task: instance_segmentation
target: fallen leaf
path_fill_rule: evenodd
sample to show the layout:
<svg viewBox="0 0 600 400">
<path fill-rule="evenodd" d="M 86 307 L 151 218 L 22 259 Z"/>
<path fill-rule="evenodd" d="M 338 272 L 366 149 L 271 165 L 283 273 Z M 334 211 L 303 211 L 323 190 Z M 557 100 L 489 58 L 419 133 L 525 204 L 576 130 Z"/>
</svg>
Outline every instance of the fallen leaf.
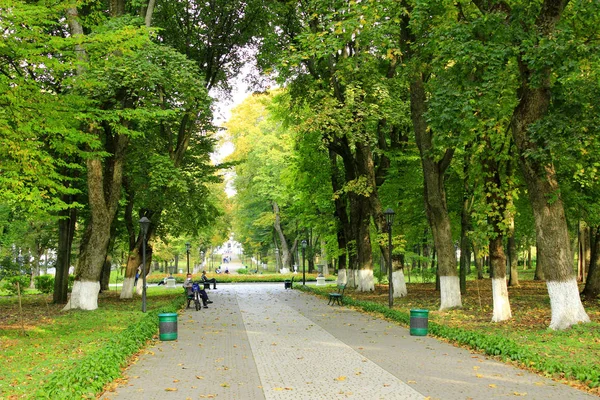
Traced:
<svg viewBox="0 0 600 400">
<path fill-rule="evenodd" d="M 408 380 L 407 383 L 412 384 L 416 384 L 416 381 L 412 380 Z"/>
<path fill-rule="evenodd" d="M 206 379 L 202 376 L 196 376 L 197 379 Z"/>
<path fill-rule="evenodd" d="M 174 392 L 179 390 L 176 388 L 166 388 L 165 391 L 170 392 Z"/>
<path fill-rule="evenodd" d="M 340 376 L 338 377 L 333 379 L 337 381 L 342 381 L 346 380 L 346 376 Z"/>
<path fill-rule="evenodd" d="M 521 393 L 517 392 L 513 392 L 514 395 L 517 396 L 526 396 L 527 394 L 527 392 Z"/>
<path fill-rule="evenodd" d="M 481 374 L 476 374 L 476 377 L 479 378 L 483 378 L 483 375 Z"/>
<path fill-rule="evenodd" d="M 488 386 L 491 388 L 496 388 L 497 387 L 496 384 L 489 384 Z"/>
<path fill-rule="evenodd" d="M 227 383 L 221 383 L 220 386 L 223 387 L 229 387 L 231 386 Z"/>
</svg>

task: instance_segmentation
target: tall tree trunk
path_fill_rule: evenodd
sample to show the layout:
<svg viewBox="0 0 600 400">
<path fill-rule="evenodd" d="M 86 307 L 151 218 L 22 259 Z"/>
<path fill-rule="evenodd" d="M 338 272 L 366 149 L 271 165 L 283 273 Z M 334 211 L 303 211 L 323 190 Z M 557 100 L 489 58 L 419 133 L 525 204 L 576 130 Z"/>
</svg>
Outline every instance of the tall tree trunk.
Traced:
<svg viewBox="0 0 600 400">
<path fill-rule="evenodd" d="M 283 230 L 281 226 L 280 212 L 279 205 L 273 200 L 272 206 L 275 217 L 274 228 L 278 236 L 280 243 L 280 252 L 282 259 L 282 268 L 287 268 L 291 270 L 291 255 L 288 244 L 287 239 L 284 234 Z"/>
<path fill-rule="evenodd" d="M 587 275 L 586 270 L 587 266 L 590 265 L 591 257 L 591 240 L 590 229 L 584 221 L 579 221 L 578 228 L 578 280 L 584 283 Z"/>
<path fill-rule="evenodd" d="M 351 236 L 351 229 L 347 212 L 347 206 L 348 202 L 346 194 L 342 194 L 342 184 L 337 177 L 338 173 L 337 155 L 333 150 L 329 149 L 329 156 L 331 168 L 331 180 L 333 193 L 339 193 L 339 195 L 335 196 L 334 203 L 335 207 L 334 216 L 337 222 L 336 233 L 339 252 L 337 270 L 344 270 L 348 269 L 347 252 L 348 241 Z M 341 284 L 346 284 L 344 280 Z"/>
<path fill-rule="evenodd" d="M 425 121 L 426 99 L 425 89 L 422 76 L 419 72 L 413 76 L 410 85 L 411 115 L 417 144 L 420 152 L 424 178 L 425 206 L 431 228 L 438 257 L 438 268 L 440 279 L 440 293 L 441 299 L 440 310 L 458 307 L 462 307 L 460 288 L 455 251 L 452 236 L 450 220 L 447 209 L 444 182 L 444 173 L 450 163 L 453 154 L 453 150 L 448 150 L 442 160 L 436 161 L 433 157 L 433 141 L 432 134 Z"/>
<path fill-rule="evenodd" d="M 86 228 L 81 242 L 72 295 L 65 309 L 72 309 L 95 310 L 97 306 L 98 295 L 100 288 L 100 275 L 106 258 L 110 237 L 110 228 L 116 213 L 121 190 L 123 163 L 128 140 L 125 136 L 117 135 L 112 138 L 109 133 L 107 140 L 108 149 L 112 155 L 103 161 L 99 158 L 92 158 L 87 161 L 88 183 L 88 194 L 91 217 Z"/>
<path fill-rule="evenodd" d="M 507 261 L 503 243 L 505 218 L 507 214 L 507 208 L 508 198 L 504 194 L 507 190 L 506 185 L 503 185 L 499 161 L 494 158 L 487 157 L 483 160 L 483 164 L 485 179 L 485 197 L 489 209 L 488 218 L 488 223 L 491 227 L 493 231 L 493 235 L 490 239 L 489 244 L 489 252 L 491 271 L 493 271 L 492 282 L 493 304 L 493 313 L 492 322 L 499 322 L 510 319 L 512 316 L 509 299 L 506 276 Z M 485 140 L 487 144 L 488 154 L 495 154 L 492 146 L 490 137 L 486 135 Z"/>
<path fill-rule="evenodd" d="M 591 239 L 591 252 L 590 263 L 588 269 L 588 273 L 584 288 L 581 294 L 585 299 L 592 301 L 597 300 L 600 295 L 600 227 L 596 227 L 593 234 L 590 234 Z"/>
<path fill-rule="evenodd" d="M 573 272 L 569 236 L 562 199 L 554 166 L 550 158 L 528 156 L 532 154 L 547 153 L 530 134 L 529 129 L 534 123 L 542 119 L 547 113 L 551 99 L 550 79 L 552 72 L 548 66 L 542 71 L 535 71 L 530 68 L 528 61 L 519 56 L 518 61 L 521 82 L 518 94 L 519 102 L 513 113 L 511 121 L 511 130 L 519 155 L 520 166 L 527 186 L 535 220 L 539 262 L 544 269 L 552 311 L 550 329 L 564 329 L 580 322 L 589 322 L 589 317 L 584 310 L 579 294 L 576 278 Z M 553 36 L 557 24 L 569 0 L 544 0 L 534 26 L 540 34 L 539 40 Z M 531 78 L 542 76 L 541 82 L 532 83 Z"/>
<path fill-rule="evenodd" d="M 75 230 L 77 210 L 73 208 L 59 212 L 58 231 L 58 242 L 57 249 L 56 270 L 54 286 L 53 301 L 56 304 L 65 304 L 68 300 L 68 283 L 72 246 Z M 73 200 L 71 196 L 67 198 L 62 199 L 68 204 L 72 204 Z"/>
<path fill-rule="evenodd" d="M 471 222 L 471 205 L 473 201 L 472 191 L 469 184 L 469 171 L 470 157 L 468 154 L 469 145 L 466 152 L 465 150 L 465 157 L 463 171 L 463 202 L 461 212 L 461 226 L 460 249 L 459 271 L 460 277 L 460 286 L 461 294 L 466 294 L 466 283 L 470 260 L 470 242 L 468 234 L 472 229 Z"/>
<path fill-rule="evenodd" d="M 512 287 L 519 287 L 518 264 L 518 255 L 515 237 L 514 236 L 515 231 L 514 226 L 514 215 L 511 213 L 509 217 L 509 228 L 507 241 L 508 255 L 508 262 L 510 270 L 510 275 L 508 285 Z"/>
<path fill-rule="evenodd" d="M 492 322 L 498 322 L 510 319 L 512 316 L 509 300 L 506 278 L 506 256 L 504 252 L 503 241 L 503 236 L 499 234 L 496 237 L 491 239 L 489 244 L 490 256 L 490 261 L 494 274 L 492 281 L 493 303 L 493 313 Z"/>
</svg>

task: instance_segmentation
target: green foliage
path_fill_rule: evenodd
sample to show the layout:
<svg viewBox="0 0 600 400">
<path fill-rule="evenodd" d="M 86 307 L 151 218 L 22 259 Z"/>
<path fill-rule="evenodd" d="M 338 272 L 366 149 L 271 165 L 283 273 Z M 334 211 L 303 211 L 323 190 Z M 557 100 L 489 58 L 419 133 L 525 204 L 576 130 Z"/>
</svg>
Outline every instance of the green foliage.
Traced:
<svg viewBox="0 0 600 400">
<path fill-rule="evenodd" d="M 39 275 L 41 276 L 36 276 L 34 280 L 36 289 L 40 291 L 41 293 L 46 294 L 52 293 L 54 289 L 54 280 L 55 282 L 54 276 L 50 275 Z"/>
<path fill-rule="evenodd" d="M 12 295 L 16 295 L 20 292 L 22 296 L 24 292 L 29 287 L 31 279 L 30 275 L 21 275 L 17 276 L 8 277 L 3 284 L 3 289 L 8 292 Z"/>
</svg>

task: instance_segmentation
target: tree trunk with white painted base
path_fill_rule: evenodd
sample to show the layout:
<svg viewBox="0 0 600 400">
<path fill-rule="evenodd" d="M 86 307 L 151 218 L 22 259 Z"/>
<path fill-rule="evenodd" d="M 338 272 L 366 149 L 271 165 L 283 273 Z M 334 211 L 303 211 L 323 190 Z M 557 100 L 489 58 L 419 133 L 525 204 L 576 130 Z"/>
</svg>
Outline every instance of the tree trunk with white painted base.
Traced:
<svg viewBox="0 0 600 400">
<path fill-rule="evenodd" d="M 337 284 L 338 284 L 342 285 L 347 284 L 347 269 L 343 268 L 344 269 L 338 269 L 338 271 Z"/>
<path fill-rule="evenodd" d="M 589 318 L 584 309 L 579 296 L 575 276 L 573 272 L 569 236 L 560 189 L 551 153 L 545 145 L 542 131 L 537 132 L 540 136 L 534 137 L 531 131 L 537 123 L 547 116 L 550 107 L 555 74 L 550 64 L 530 63 L 529 54 L 525 51 L 517 56 L 520 82 L 517 97 L 519 101 L 513 112 L 510 126 L 515 144 L 518 150 L 519 162 L 527 188 L 534 215 L 538 250 L 538 262 L 543 269 L 548 289 L 552 311 L 551 329 L 563 329 L 580 322 L 588 322 Z M 567 4 L 567 0 L 545 0 L 540 8 L 530 32 L 535 32 L 535 36 L 528 38 L 527 48 L 536 49 L 536 57 L 544 57 L 539 51 L 539 43 L 553 38 L 556 34 L 557 25 L 561 18 Z"/>
<path fill-rule="evenodd" d="M 451 161 L 453 154 L 452 148 L 447 150 L 441 160 L 434 159 L 434 151 L 433 134 L 425 119 L 426 105 L 426 96 L 423 78 L 420 73 L 415 73 L 410 86 L 411 114 L 416 141 L 420 152 L 421 163 L 423 167 L 425 208 L 431 228 L 438 257 L 438 268 L 440 279 L 440 289 L 441 299 L 440 310 L 462 307 L 456 256 L 452 236 L 451 225 L 446 202 L 444 183 L 445 172 Z"/>
<path fill-rule="evenodd" d="M 356 290 L 365 292 L 374 290 L 374 286 L 373 269 L 359 269 L 357 276 L 357 285 Z"/>
<path fill-rule="evenodd" d="M 393 291 L 393 298 L 399 298 L 407 296 L 407 290 L 404 273 L 402 269 L 398 269 L 392 273 Z"/>
</svg>

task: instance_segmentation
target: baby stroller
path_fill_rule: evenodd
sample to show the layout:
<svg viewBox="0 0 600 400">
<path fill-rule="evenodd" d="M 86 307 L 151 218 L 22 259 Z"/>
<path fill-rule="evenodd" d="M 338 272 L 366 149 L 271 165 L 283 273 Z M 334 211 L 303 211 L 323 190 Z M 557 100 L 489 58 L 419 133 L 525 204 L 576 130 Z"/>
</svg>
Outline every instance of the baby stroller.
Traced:
<svg viewBox="0 0 600 400">
<path fill-rule="evenodd" d="M 200 285 L 197 281 L 192 283 L 191 291 L 192 292 L 188 291 L 188 308 L 191 301 L 194 301 L 196 311 L 200 310 L 202 307 L 200 289 Z"/>
</svg>

